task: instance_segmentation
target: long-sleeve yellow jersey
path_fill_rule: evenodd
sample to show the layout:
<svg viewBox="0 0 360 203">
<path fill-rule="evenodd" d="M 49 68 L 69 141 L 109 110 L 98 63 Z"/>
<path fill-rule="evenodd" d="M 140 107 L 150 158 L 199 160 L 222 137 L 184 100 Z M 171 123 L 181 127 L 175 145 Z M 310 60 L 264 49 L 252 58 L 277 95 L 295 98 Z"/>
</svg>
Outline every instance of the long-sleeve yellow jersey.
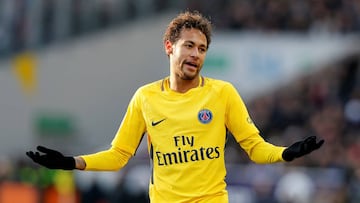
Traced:
<svg viewBox="0 0 360 203">
<path fill-rule="evenodd" d="M 149 194 L 151 201 L 155 203 L 190 202 L 228 202 L 225 179 L 226 170 L 224 157 L 226 137 L 226 131 L 229 130 L 236 140 L 254 162 L 259 163 L 271 163 L 283 161 L 282 154 L 285 147 L 277 146 L 268 143 L 259 135 L 259 131 L 252 121 L 241 97 L 231 83 L 201 76 L 199 86 L 184 93 L 175 92 L 169 88 L 169 77 L 146 85 L 137 90 L 130 102 L 128 108 L 117 133 L 113 140 L 111 149 L 95 154 L 83 156 L 87 165 L 86 170 L 115 170 L 122 167 L 130 156 L 134 155 L 143 135 L 147 135 L 149 153 L 152 161 L 152 174 L 150 178 Z"/>
</svg>

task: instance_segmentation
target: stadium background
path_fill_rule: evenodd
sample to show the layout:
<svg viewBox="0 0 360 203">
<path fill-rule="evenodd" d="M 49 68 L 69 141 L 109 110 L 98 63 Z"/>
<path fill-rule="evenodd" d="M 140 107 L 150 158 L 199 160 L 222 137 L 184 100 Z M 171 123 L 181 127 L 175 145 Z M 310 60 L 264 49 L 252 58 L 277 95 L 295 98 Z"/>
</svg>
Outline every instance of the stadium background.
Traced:
<svg viewBox="0 0 360 203">
<path fill-rule="evenodd" d="M 204 75 L 232 81 L 248 105 L 250 113 L 265 139 L 275 144 L 286 145 L 313 133 L 325 139 L 326 143 L 319 151 L 290 163 L 270 165 L 253 165 L 233 140 L 229 139 L 226 153 L 230 199 L 231 203 L 291 202 L 336 203 L 345 202 L 354 203 L 360 201 L 360 130 L 359 36 L 360 24 L 360 3 L 356 0 L 306 0 L 302 1 L 232 0 L 219 1 L 211 0 L 188 1 L 144 0 L 0 0 L 0 203 L 10 203 L 140 202 L 147 202 L 147 188 L 149 173 L 149 159 L 143 142 L 137 154 L 121 172 L 71 172 L 48 170 L 33 164 L 25 156 L 25 152 L 40 144 L 58 149 L 69 155 L 94 152 L 108 147 L 125 111 L 127 104 L 136 88 L 145 83 L 162 78 L 168 74 L 168 63 L 162 45 L 162 34 L 169 20 L 181 10 L 188 8 L 199 10 L 211 18 L 215 26 L 213 40 L 203 71 Z"/>
</svg>

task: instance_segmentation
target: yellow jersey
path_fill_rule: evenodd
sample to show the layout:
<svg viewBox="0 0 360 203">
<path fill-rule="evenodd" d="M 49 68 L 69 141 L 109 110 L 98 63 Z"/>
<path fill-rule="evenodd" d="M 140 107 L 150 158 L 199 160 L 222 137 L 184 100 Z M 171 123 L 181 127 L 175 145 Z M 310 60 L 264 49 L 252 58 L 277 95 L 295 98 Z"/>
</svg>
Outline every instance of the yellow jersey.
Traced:
<svg viewBox="0 0 360 203">
<path fill-rule="evenodd" d="M 259 163 L 271 163 L 283 161 L 281 154 L 285 148 L 268 143 L 259 135 L 259 131 L 252 121 L 241 97 L 231 83 L 201 76 L 199 87 L 191 89 L 185 93 L 179 93 L 169 89 L 169 77 L 143 86 L 138 89 L 131 100 L 119 129 L 112 142 L 112 147 L 128 153 L 134 155 L 144 134 L 147 135 L 149 153 L 152 161 L 152 174 L 150 178 L 149 194 L 151 202 L 159 203 L 186 202 L 228 202 L 225 179 L 226 175 L 225 156 L 226 131 L 229 130 L 239 144 L 247 153 L 252 161 Z M 98 168 L 90 156 L 84 157 L 88 167 L 95 170 Z"/>
</svg>

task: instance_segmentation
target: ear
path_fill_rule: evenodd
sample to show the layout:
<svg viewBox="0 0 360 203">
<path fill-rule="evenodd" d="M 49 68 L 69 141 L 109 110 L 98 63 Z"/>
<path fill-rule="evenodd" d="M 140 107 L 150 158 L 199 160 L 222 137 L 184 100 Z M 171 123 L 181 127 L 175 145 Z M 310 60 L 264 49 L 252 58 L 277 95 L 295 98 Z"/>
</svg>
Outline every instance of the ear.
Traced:
<svg viewBox="0 0 360 203">
<path fill-rule="evenodd" d="M 164 46 L 166 54 L 168 55 L 172 54 L 173 50 L 172 44 L 173 45 L 169 40 L 167 40 L 164 42 Z"/>
</svg>

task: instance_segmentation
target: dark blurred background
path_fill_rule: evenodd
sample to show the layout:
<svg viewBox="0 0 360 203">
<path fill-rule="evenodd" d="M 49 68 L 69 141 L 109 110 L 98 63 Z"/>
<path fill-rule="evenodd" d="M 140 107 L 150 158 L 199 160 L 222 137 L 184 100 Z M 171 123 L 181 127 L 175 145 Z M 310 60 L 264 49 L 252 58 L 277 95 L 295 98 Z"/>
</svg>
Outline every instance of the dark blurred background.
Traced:
<svg viewBox="0 0 360 203">
<path fill-rule="evenodd" d="M 211 19 L 214 25 L 213 39 L 203 70 L 203 75 L 232 82 L 239 91 L 248 107 L 249 112 L 265 139 L 277 145 L 287 145 L 311 135 L 316 135 L 325 140 L 325 144 L 320 150 L 292 162 L 269 165 L 257 165 L 252 163 L 230 135 L 225 153 L 227 162 L 230 203 L 360 203 L 360 77 L 359 66 L 360 0 L 276 0 L 200 0 L 196 1 L 136 0 L 0 0 L 0 203 L 81 203 L 148 202 L 147 192 L 150 167 L 145 140 L 141 145 L 136 155 L 123 170 L 116 172 L 89 172 L 50 170 L 35 165 L 25 156 L 25 152 L 41 145 L 60 150 L 67 155 L 87 154 L 108 148 L 120 123 L 132 94 L 141 85 L 167 76 L 169 71 L 167 58 L 163 50 L 162 35 L 169 21 L 182 10 L 198 10 Z"/>
</svg>

